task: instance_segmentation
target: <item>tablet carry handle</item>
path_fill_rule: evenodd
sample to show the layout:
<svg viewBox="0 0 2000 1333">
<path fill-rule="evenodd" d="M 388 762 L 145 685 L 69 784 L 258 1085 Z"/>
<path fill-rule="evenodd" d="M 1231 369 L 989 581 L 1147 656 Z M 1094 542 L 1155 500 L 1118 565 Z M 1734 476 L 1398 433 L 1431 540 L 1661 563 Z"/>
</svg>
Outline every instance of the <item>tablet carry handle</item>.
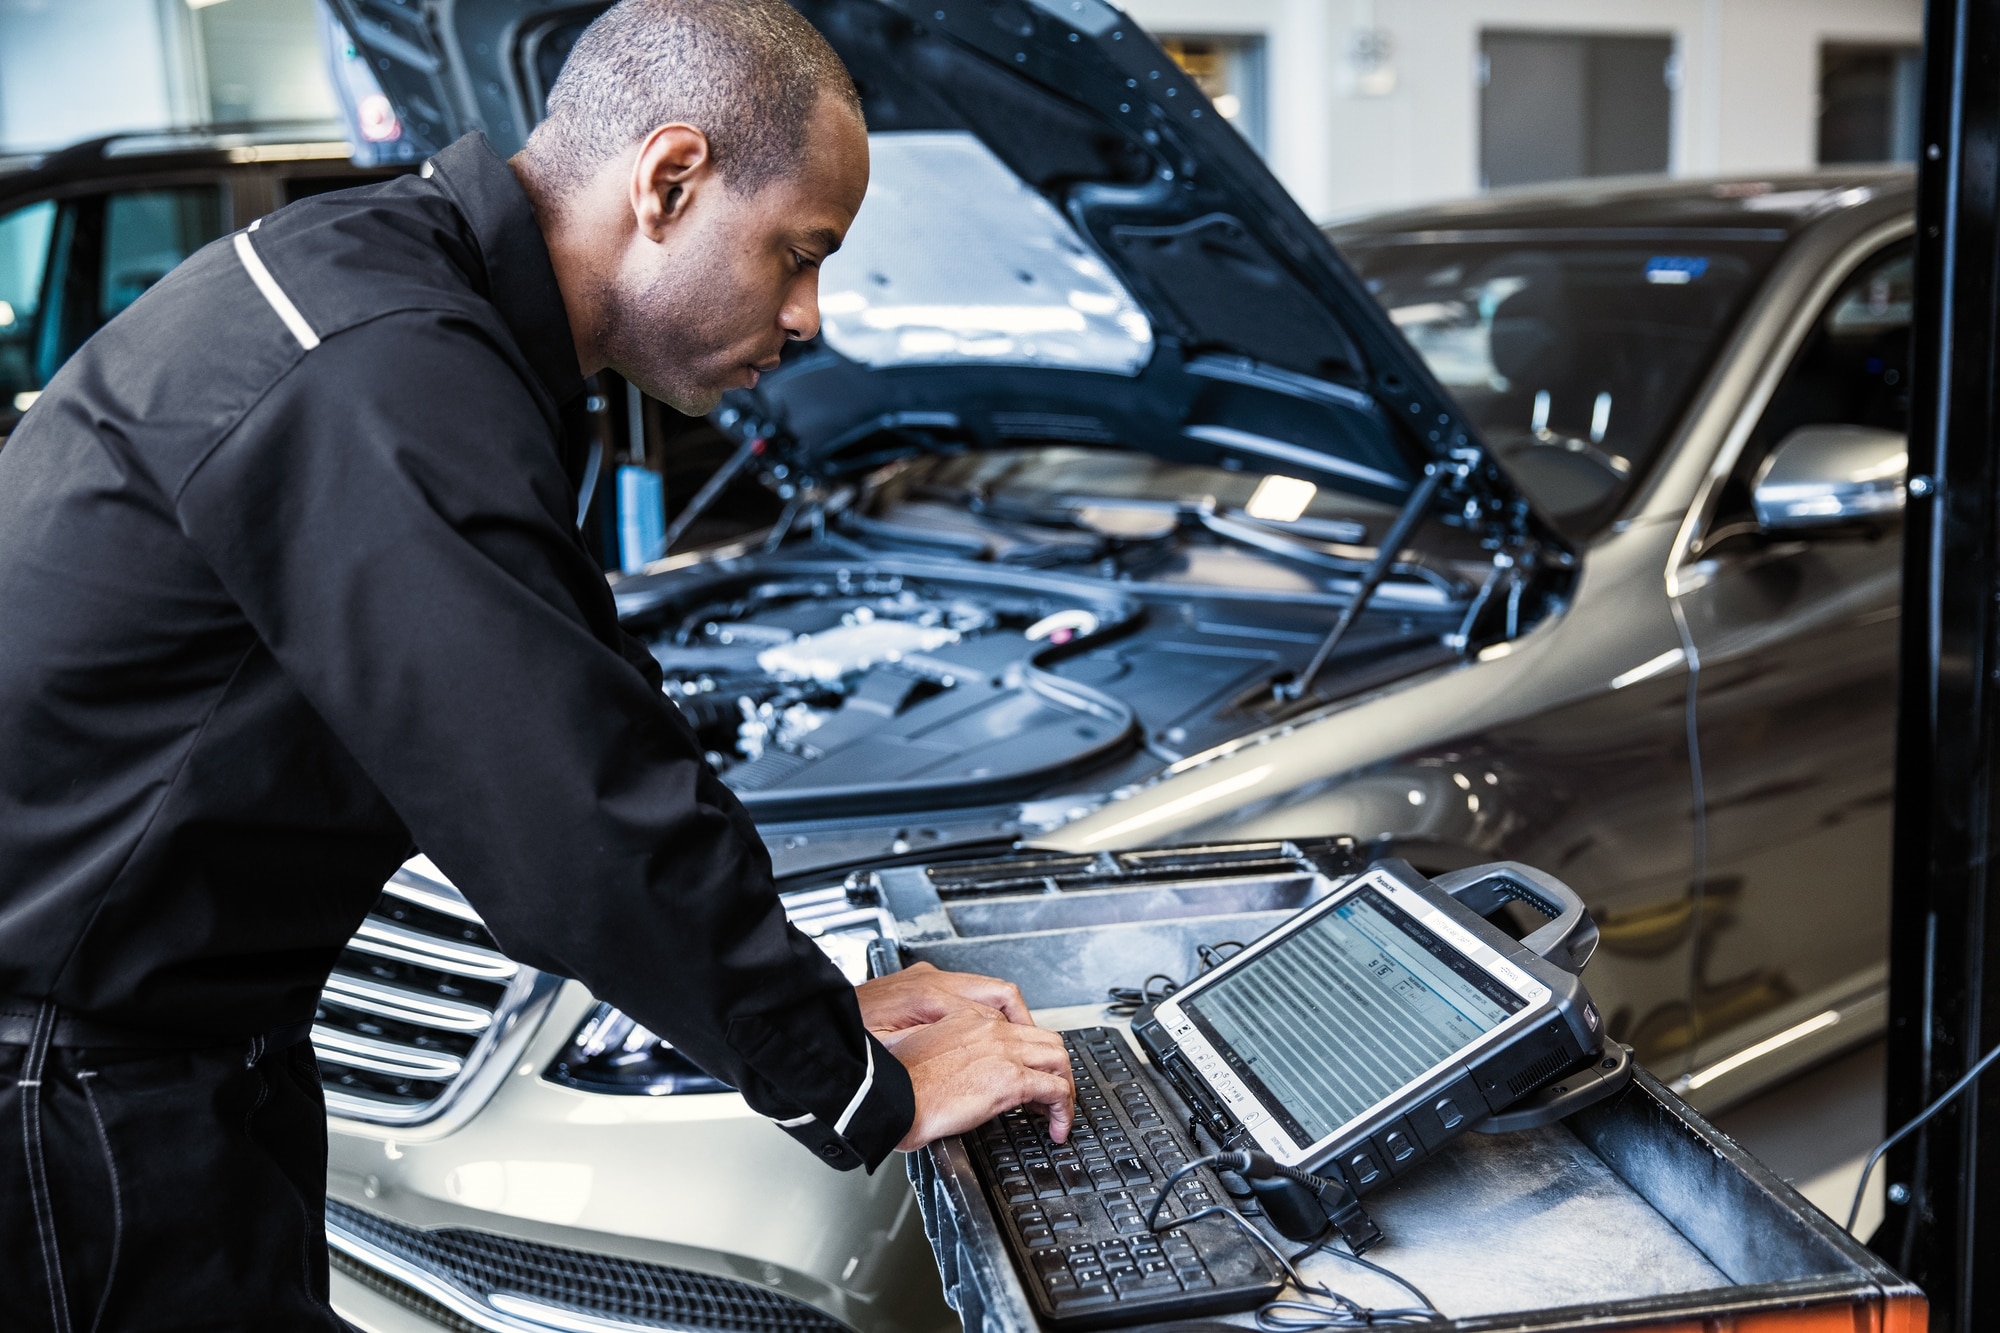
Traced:
<svg viewBox="0 0 2000 1333">
<path fill-rule="evenodd" d="M 1600 933 L 1580 897 L 1570 887 L 1542 871 L 1515 861 L 1489 863 L 1437 876 L 1432 882 L 1482 918 L 1490 916 L 1509 900 L 1523 901 L 1552 920 L 1523 938 L 1521 945 L 1574 975 L 1580 973 L 1596 949 Z"/>
</svg>

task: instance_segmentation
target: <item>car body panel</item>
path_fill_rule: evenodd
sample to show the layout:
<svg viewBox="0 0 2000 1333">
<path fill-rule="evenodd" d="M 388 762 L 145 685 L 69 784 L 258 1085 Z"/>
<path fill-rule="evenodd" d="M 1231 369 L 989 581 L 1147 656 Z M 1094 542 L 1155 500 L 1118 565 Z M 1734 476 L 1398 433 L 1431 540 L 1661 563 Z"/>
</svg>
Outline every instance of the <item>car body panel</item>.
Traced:
<svg viewBox="0 0 2000 1333">
<path fill-rule="evenodd" d="M 1849 271 L 1909 233 L 1907 177 L 1882 180 L 1797 240 L 1711 375 L 1648 485 L 1618 522 L 1582 550 L 1575 594 L 1565 611 L 1471 668 L 1398 686 L 1192 758 L 1163 779 L 1032 841 L 1059 851 L 1142 838 L 1146 844 L 1320 835 L 1337 828 L 1437 868 L 1503 856 L 1546 866 L 1582 891 L 1605 927 L 1605 961 L 1595 975 L 1614 1034 L 1638 1046 L 1641 1059 L 1711 1107 L 1746 1094 L 1767 1079 L 1879 1030 L 1885 949 L 1890 754 L 1900 553 L 1893 522 L 1873 537 L 1845 535 L 1735 548 L 1702 562 L 1699 547 L 1721 486 L 1801 343 Z M 1396 805 L 1398 783 L 1473 761 L 1532 779 L 1481 798 L 1483 820 L 1459 812 L 1442 828 L 1424 805 Z M 1706 667 L 1696 697 L 1707 786 L 1707 876 L 1695 892 L 1693 794 L 1686 737 L 1689 641 Z M 1760 1061 L 1737 1064 L 1738 1056 L 1817 1020 L 1822 1026 L 1778 1042 Z M 1199 797 L 1226 789 L 1214 815 Z"/>
<path fill-rule="evenodd" d="M 542 1075 L 594 1002 L 582 986 L 568 984 L 512 1072 L 473 1120 L 442 1132 L 435 1125 L 406 1130 L 339 1120 L 329 1138 L 329 1195 L 423 1228 L 458 1226 L 741 1279 L 803 1300 L 856 1327 L 892 1333 L 930 1333 L 950 1322 L 934 1285 L 908 1280 L 934 1270 L 899 1156 L 871 1174 L 830 1172 L 792 1151 L 783 1135 L 733 1093 L 672 1097 L 604 1096 L 559 1086 Z"/>
</svg>

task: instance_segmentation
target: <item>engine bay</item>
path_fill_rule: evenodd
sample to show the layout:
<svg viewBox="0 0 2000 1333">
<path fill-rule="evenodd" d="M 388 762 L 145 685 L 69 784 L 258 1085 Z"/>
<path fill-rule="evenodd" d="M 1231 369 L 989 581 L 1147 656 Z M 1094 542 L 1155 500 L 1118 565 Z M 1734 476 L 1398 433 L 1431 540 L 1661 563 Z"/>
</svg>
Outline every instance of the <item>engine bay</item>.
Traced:
<svg viewBox="0 0 2000 1333">
<path fill-rule="evenodd" d="M 1149 777 L 1183 757 L 1294 715 L 1277 686 L 1304 668 L 1352 598 L 1386 510 L 1305 496 L 1277 519 L 1259 506 L 1269 481 L 1099 449 L 1051 448 L 900 457 L 840 485 L 812 490 L 775 463 L 758 480 L 788 502 L 787 517 L 751 545 L 617 584 L 621 620 L 648 645 L 710 764 L 760 820 L 806 820 L 978 805 L 1109 789 Z M 1518 632 L 1524 607 L 1517 570 L 1459 532 L 1432 530 L 1406 551 L 1347 635 L 1313 698 L 1334 699 L 1460 656 L 1482 617 L 1503 635 Z"/>
<path fill-rule="evenodd" d="M 1139 617 L 1131 600 L 1029 578 L 995 582 L 928 575 L 912 569 L 787 564 L 746 578 L 711 580 L 637 621 L 666 677 L 665 690 L 694 728 L 709 762 L 752 806 L 853 804 L 892 795 L 950 801 L 952 789 L 975 783 L 1006 789 L 1102 760 L 1135 744 L 1133 711 L 1107 695 L 1061 680 L 1044 669 L 1045 659 Z"/>
</svg>

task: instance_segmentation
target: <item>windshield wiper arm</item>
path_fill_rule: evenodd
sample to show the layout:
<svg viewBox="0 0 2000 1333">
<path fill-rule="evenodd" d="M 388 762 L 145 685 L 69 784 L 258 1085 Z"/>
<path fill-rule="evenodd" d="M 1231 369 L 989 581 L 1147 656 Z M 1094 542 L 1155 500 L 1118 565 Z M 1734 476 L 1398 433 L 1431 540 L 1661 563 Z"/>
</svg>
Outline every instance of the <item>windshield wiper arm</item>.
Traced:
<svg viewBox="0 0 2000 1333">
<path fill-rule="evenodd" d="M 1378 544 L 1376 554 L 1361 575 L 1356 592 L 1347 604 L 1303 671 L 1291 681 L 1277 683 L 1273 688 L 1274 697 L 1281 702 L 1295 701 L 1303 697 L 1391 569 L 1401 549 L 1429 509 L 1446 476 L 1447 468 L 1435 463 L 1427 467 L 1426 474 Z"/>
</svg>

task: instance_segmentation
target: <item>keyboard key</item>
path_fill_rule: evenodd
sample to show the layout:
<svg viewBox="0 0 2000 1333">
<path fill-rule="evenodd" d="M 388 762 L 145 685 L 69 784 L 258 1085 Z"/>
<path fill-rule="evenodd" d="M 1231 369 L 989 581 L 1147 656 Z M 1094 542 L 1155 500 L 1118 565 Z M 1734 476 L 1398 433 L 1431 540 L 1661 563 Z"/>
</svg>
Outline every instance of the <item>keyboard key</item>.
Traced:
<svg viewBox="0 0 2000 1333">
<path fill-rule="evenodd" d="M 1065 1144 L 1053 1144 L 1041 1119 L 1021 1110 L 1010 1111 L 965 1136 L 965 1142 L 1013 1223 L 1006 1233 L 1050 1333 L 1069 1333 L 1071 1321 L 1164 1322 L 1217 1311 L 1250 1309 L 1279 1290 L 1276 1270 L 1241 1237 L 1201 1235 L 1192 1241 L 1178 1220 L 1215 1199 L 1212 1174 L 1183 1175 L 1159 1213 L 1165 1233 L 1149 1232 L 1144 1211 L 1161 1197 L 1157 1182 L 1190 1158 L 1171 1120 L 1180 1104 L 1139 1070 L 1139 1058 L 1121 1035 L 1107 1028 L 1064 1034 L 1077 1087 L 1078 1117 Z M 1218 1281 L 1216 1271 L 1247 1275 Z M 1095 1193 L 1104 1206 L 1082 1196 Z"/>
</svg>

